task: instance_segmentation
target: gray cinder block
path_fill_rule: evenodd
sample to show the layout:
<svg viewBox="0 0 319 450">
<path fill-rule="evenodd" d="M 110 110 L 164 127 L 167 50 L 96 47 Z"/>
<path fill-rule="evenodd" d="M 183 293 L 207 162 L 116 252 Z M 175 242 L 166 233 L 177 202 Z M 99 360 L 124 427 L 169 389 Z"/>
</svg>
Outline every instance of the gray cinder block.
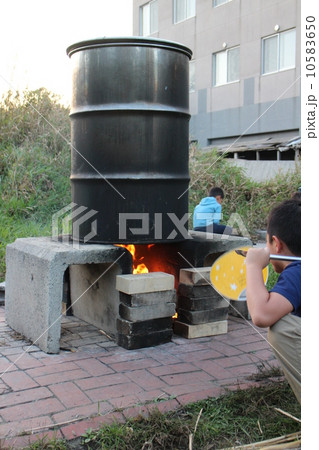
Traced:
<svg viewBox="0 0 319 450">
<path fill-rule="evenodd" d="M 161 330 L 161 331 L 150 332 L 145 334 L 133 335 L 128 335 L 118 334 L 117 339 L 117 344 L 129 350 L 142 348 L 149 347 L 157 345 L 160 345 L 165 343 L 170 342 L 174 331 L 170 328 L 170 329 Z"/>
<path fill-rule="evenodd" d="M 192 325 L 196 325 L 210 322 L 226 320 L 228 317 L 228 305 L 225 307 L 220 307 L 212 310 L 192 311 L 185 310 L 178 308 L 177 311 L 178 315 L 178 319 L 182 322 L 184 322 Z"/>
<path fill-rule="evenodd" d="M 209 285 L 211 284 L 210 275 L 211 271 L 211 267 L 201 267 L 199 268 L 181 269 L 180 272 L 179 281 L 181 284 L 194 285 Z"/>
<path fill-rule="evenodd" d="M 251 317 L 247 306 L 247 302 L 244 298 L 239 300 L 230 300 L 229 311 L 229 315 L 236 317 L 244 318 L 250 320 L 251 320 Z"/>
<path fill-rule="evenodd" d="M 206 323 L 194 325 L 188 324 L 175 320 L 173 327 L 174 333 L 183 337 L 187 339 L 191 339 L 196 338 L 207 336 L 212 336 L 227 333 L 228 327 L 228 321 L 226 320 Z"/>
<path fill-rule="evenodd" d="M 229 305 L 229 301 L 220 296 L 211 296 L 213 297 L 194 298 L 182 297 L 178 297 L 177 304 L 177 308 L 181 308 L 185 310 L 194 311 L 209 310 L 213 310 L 220 307 L 226 307 Z"/>
<path fill-rule="evenodd" d="M 69 243 L 59 242 L 46 237 L 17 239 L 14 243 L 7 245 L 6 260 L 6 301 L 5 308 L 7 324 L 12 328 L 29 339 L 46 353 L 58 353 L 61 330 L 61 322 L 64 272 L 71 265 L 107 264 L 103 277 L 111 276 L 111 267 L 117 266 L 117 273 L 130 273 L 132 269 L 132 257 L 125 249 L 111 245 L 73 245 Z M 97 301 L 108 303 L 108 310 L 113 316 L 112 327 L 109 323 L 103 330 L 111 334 L 116 328 L 116 321 L 118 316 L 119 296 L 114 283 L 113 288 Z M 84 296 L 84 290 L 77 298 L 77 304 L 78 308 L 85 303 Z M 95 287 L 91 280 L 86 287 L 87 292 Z M 95 326 L 93 314 L 91 318 L 85 317 L 86 322 L 90 319 Z"/>
<path fill-rule="evenodd" d="M 148 293 L 139 293 L 130 295 L 120 292 L 120 301 L 128 306 L 132 307 L 136 306 L 137 307 L 157 304 L 161 303 L 165 303 L 176 302 L 176 290 L 169 290 L 165 291 L 160 291 Z"/>
<path fill-rule="evenodd" d="M 192 298 L 214 297 L 219 298 L 221 297 L 219 293 L 210 285 L 189 285 L 180 283 L 178 286 L 178 295 L 180 296 Z"/>
<path fill-rule="evenodd" d="M 119 308 L 120 316 L 124 319 L 134 322 L 138 321 L 142 321 L 161 318 L 175 315 L 175 310 L 176 306 L 175 303 L 161 303 L 157 305 L 153 305 L 136 307 L 130 307 L 121 303 Z"/>
<path fill-rule="evenodd" d="M 167 317 L 142 321 L 131 322 L 121 318 L 117 319 L 117 329 L 120 334 L 129 336 L 138 335 L 143 335 L 154 332 L 161 331 L 172 328 L 172 324 L 173 320 L 171 316 Z"/>
<path fill-rule="evenodd" d="M 163 272 L 154 272 L 150 273 L 140 274 L 120 275 L 116 276 L 116 286 L 117 290 L 127 294 L 146 293 L 160 291 L 173 290 L 175 281 L 174 276 Z"/>
</svg>

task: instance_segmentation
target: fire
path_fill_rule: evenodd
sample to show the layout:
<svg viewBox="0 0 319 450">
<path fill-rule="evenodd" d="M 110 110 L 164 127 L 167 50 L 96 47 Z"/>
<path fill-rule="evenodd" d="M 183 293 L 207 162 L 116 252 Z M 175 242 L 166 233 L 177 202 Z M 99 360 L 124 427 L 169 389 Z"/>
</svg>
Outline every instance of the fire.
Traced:
<svg viewBox="0 0 319 450">
<path fill-rule="evenodd" d="M 117 246 L 123 247 L 127 249 L 131 254 L 133 258 L 133 274 L 149 273 L 149 270 L 143 262 L 141 262 L 144 258 L 144 256 L 138 257 L 136 255 L 136 246 L 132 244 L 126 244 L 128 245 L 122 244 L 114 244 Z M 172 317 L 173 320 L 176 320 L 178 317 L 177 311 Z M 146 246 L 148 250 L 156 244 L 150 244 Z"/>
<path fill-rule="evenodd" d="M 136 255 L 136 249 L 135 245 L 131 244 L 126 245 L 122 244 L 117 244 L 117 246 L 120 246 L 125 248 L 132 254 L 133 260 L 133 274 L 135 274 L 148 273 L 149 271 L 145 264 L 141 262 L 144 258 L 144 257 L 139 258 L 139 260 L 137 260 Z"/>
</svg>

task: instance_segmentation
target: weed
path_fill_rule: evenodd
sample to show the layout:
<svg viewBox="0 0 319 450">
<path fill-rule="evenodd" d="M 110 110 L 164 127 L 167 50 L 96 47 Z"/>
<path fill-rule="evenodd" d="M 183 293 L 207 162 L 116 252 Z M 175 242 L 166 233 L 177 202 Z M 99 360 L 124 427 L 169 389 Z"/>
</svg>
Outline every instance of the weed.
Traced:
<svg viewBox="0 0 319 450">
<path fill-rule="evenodd" d="M 279 274 L 275 272 L 271 264 L 269 264 L 269 268 L 268 277 L 266 285 L 268 291 L 269 291 L 273 288 L 277 281 L 279 276 Z"/>
<path fill-rule="evenodd" d="M 82 440 L 83 444 L 90 444 L 90 445 L 96 441 L 99 435 L 90 428 L 88 429 L 87 429 L 86 433 L 82 436 Z"/>
<path fill-rule="evenodd" d="M 89 429 L 87 431 L 82 437 L 82 442 L 87 448 L 106 449 L 115 450 L 125 448 L 125 441 L 124 437 L 129 436 L 132 432 L 130 428 L 129 430 L 126 426 L 117 424 L 115 423 L 106 427 L 105 426 L 96 431 Z"/>
<path fill-rule="evenodd" d="M 8 91 L 2 98 L 0 104 L 0 114 L 1 132 L 0 143 L 1 147 L 19 146 L 28 144 L 29 147 L 37 145 L 53 154 L 57 154 L 64 150 L 65 140 L 69 141 L 70 131 L 69 122 L 68 118 L 69 110 L 60 104 L 60 98 L 56 95 L 47 91 L 44 87 L 36 90 L 25 90 L 22 92 L 16 91 L 15 93 Z"/>
<path fill-rule="evenodd" d="M 33 450 L 68 450 L 68 445 L 66 441 L 54 438 L 48 438 L 48 436 L 45 436 L 32 443 L 28 449 Z"/>
<path fill-rule="evenodd" d="M 5 272 L 5 257 L 6 245 L 19 237 L 42 236 L 51 235 L 51 215 L 70 202 L 71 197 L 69 177 L 70 173 L 70 150 L 68 144 L 70 133 L 68 110 L 60 105 L 56 96 L 43 89 L 39 89 L 35 91 L 25 91 L 21 94 L 9 92 L 0 102 L 0 126 L 1 130 L 0 143 L 0 280 L 3 280 Z"/>
<path fill-rule="evenodd" d="M 283 175 L 281 174 L 267 182 L 261 183 L 252 181 L 246 177 L 242 168 L 231 165 L 226 158 L 218 154 L 216 150 L 203 153 L 198 150 L 190 160 L 190 176 L 191 178 L 189 196 L 189 209 L 191 213 L 202 198 L 207 196 L 209 189 L 213 186 L 219 186 L 224 190 L 225 196 L 223 203 L 223 223 L 227 223 L 232 213 L 236 213 L 240 215 L 246 227 L 253 238 L 256 229 L 265 229 L 268 215 L 273 206 L 281 201 L 291 197 L 298 189 L 301 183 L 301 176 L 300 169 L 297 165 L 295 172 Z"/>
<path fill-rule="evenodd" d="M 272 366 L 271 364 L 262 362 L 258 365 L 258 372 L 254 374 L 253 374 L 248 378 L 257 381 L 268 380 L 269 378 L 273 378 L 282 377 L 283 373 L 280 367 L 276 366 Z"/>
</svg>

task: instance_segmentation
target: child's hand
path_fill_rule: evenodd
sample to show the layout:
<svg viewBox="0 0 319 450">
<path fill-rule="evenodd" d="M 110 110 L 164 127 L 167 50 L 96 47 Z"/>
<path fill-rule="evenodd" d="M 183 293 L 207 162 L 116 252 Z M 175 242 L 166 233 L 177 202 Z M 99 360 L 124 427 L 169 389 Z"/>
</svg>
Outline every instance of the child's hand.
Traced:
<svg viewBox="0 0 319 450">
<path fill-rule="evenodd" d="M 248 250 L 246 257 L 246 267 L 250 265 L 252 265 L 256 267 L 258 267 L 262 270 L 269 264 L 270 250 L 266 247 L 264 248 L 252 248 Z"/>
</svg>

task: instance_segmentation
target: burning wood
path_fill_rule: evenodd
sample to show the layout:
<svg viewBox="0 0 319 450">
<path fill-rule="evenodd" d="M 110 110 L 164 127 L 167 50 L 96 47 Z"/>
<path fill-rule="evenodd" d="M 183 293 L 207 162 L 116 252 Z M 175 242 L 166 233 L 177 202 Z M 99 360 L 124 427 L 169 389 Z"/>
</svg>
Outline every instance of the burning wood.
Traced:
<svg viewBox="0 0 319 450">
<path fill-rule="evenodd" d="M 149 271 L 145 264 L 141 262 L 144 258 L 145 257 L 139 257 L 141 258 L 137 259 L 136 254 L 136 249 L 135 245 L 131 244 L 126 245 L 122 244 L 115 244 L 118 246 L 126 248 L 132 255 L 133 259 L 133 274 L 148 273 L 149 273 Z M 154 244 L 150 244 L 150 246 L 152 245 Z"/>
</svg>

